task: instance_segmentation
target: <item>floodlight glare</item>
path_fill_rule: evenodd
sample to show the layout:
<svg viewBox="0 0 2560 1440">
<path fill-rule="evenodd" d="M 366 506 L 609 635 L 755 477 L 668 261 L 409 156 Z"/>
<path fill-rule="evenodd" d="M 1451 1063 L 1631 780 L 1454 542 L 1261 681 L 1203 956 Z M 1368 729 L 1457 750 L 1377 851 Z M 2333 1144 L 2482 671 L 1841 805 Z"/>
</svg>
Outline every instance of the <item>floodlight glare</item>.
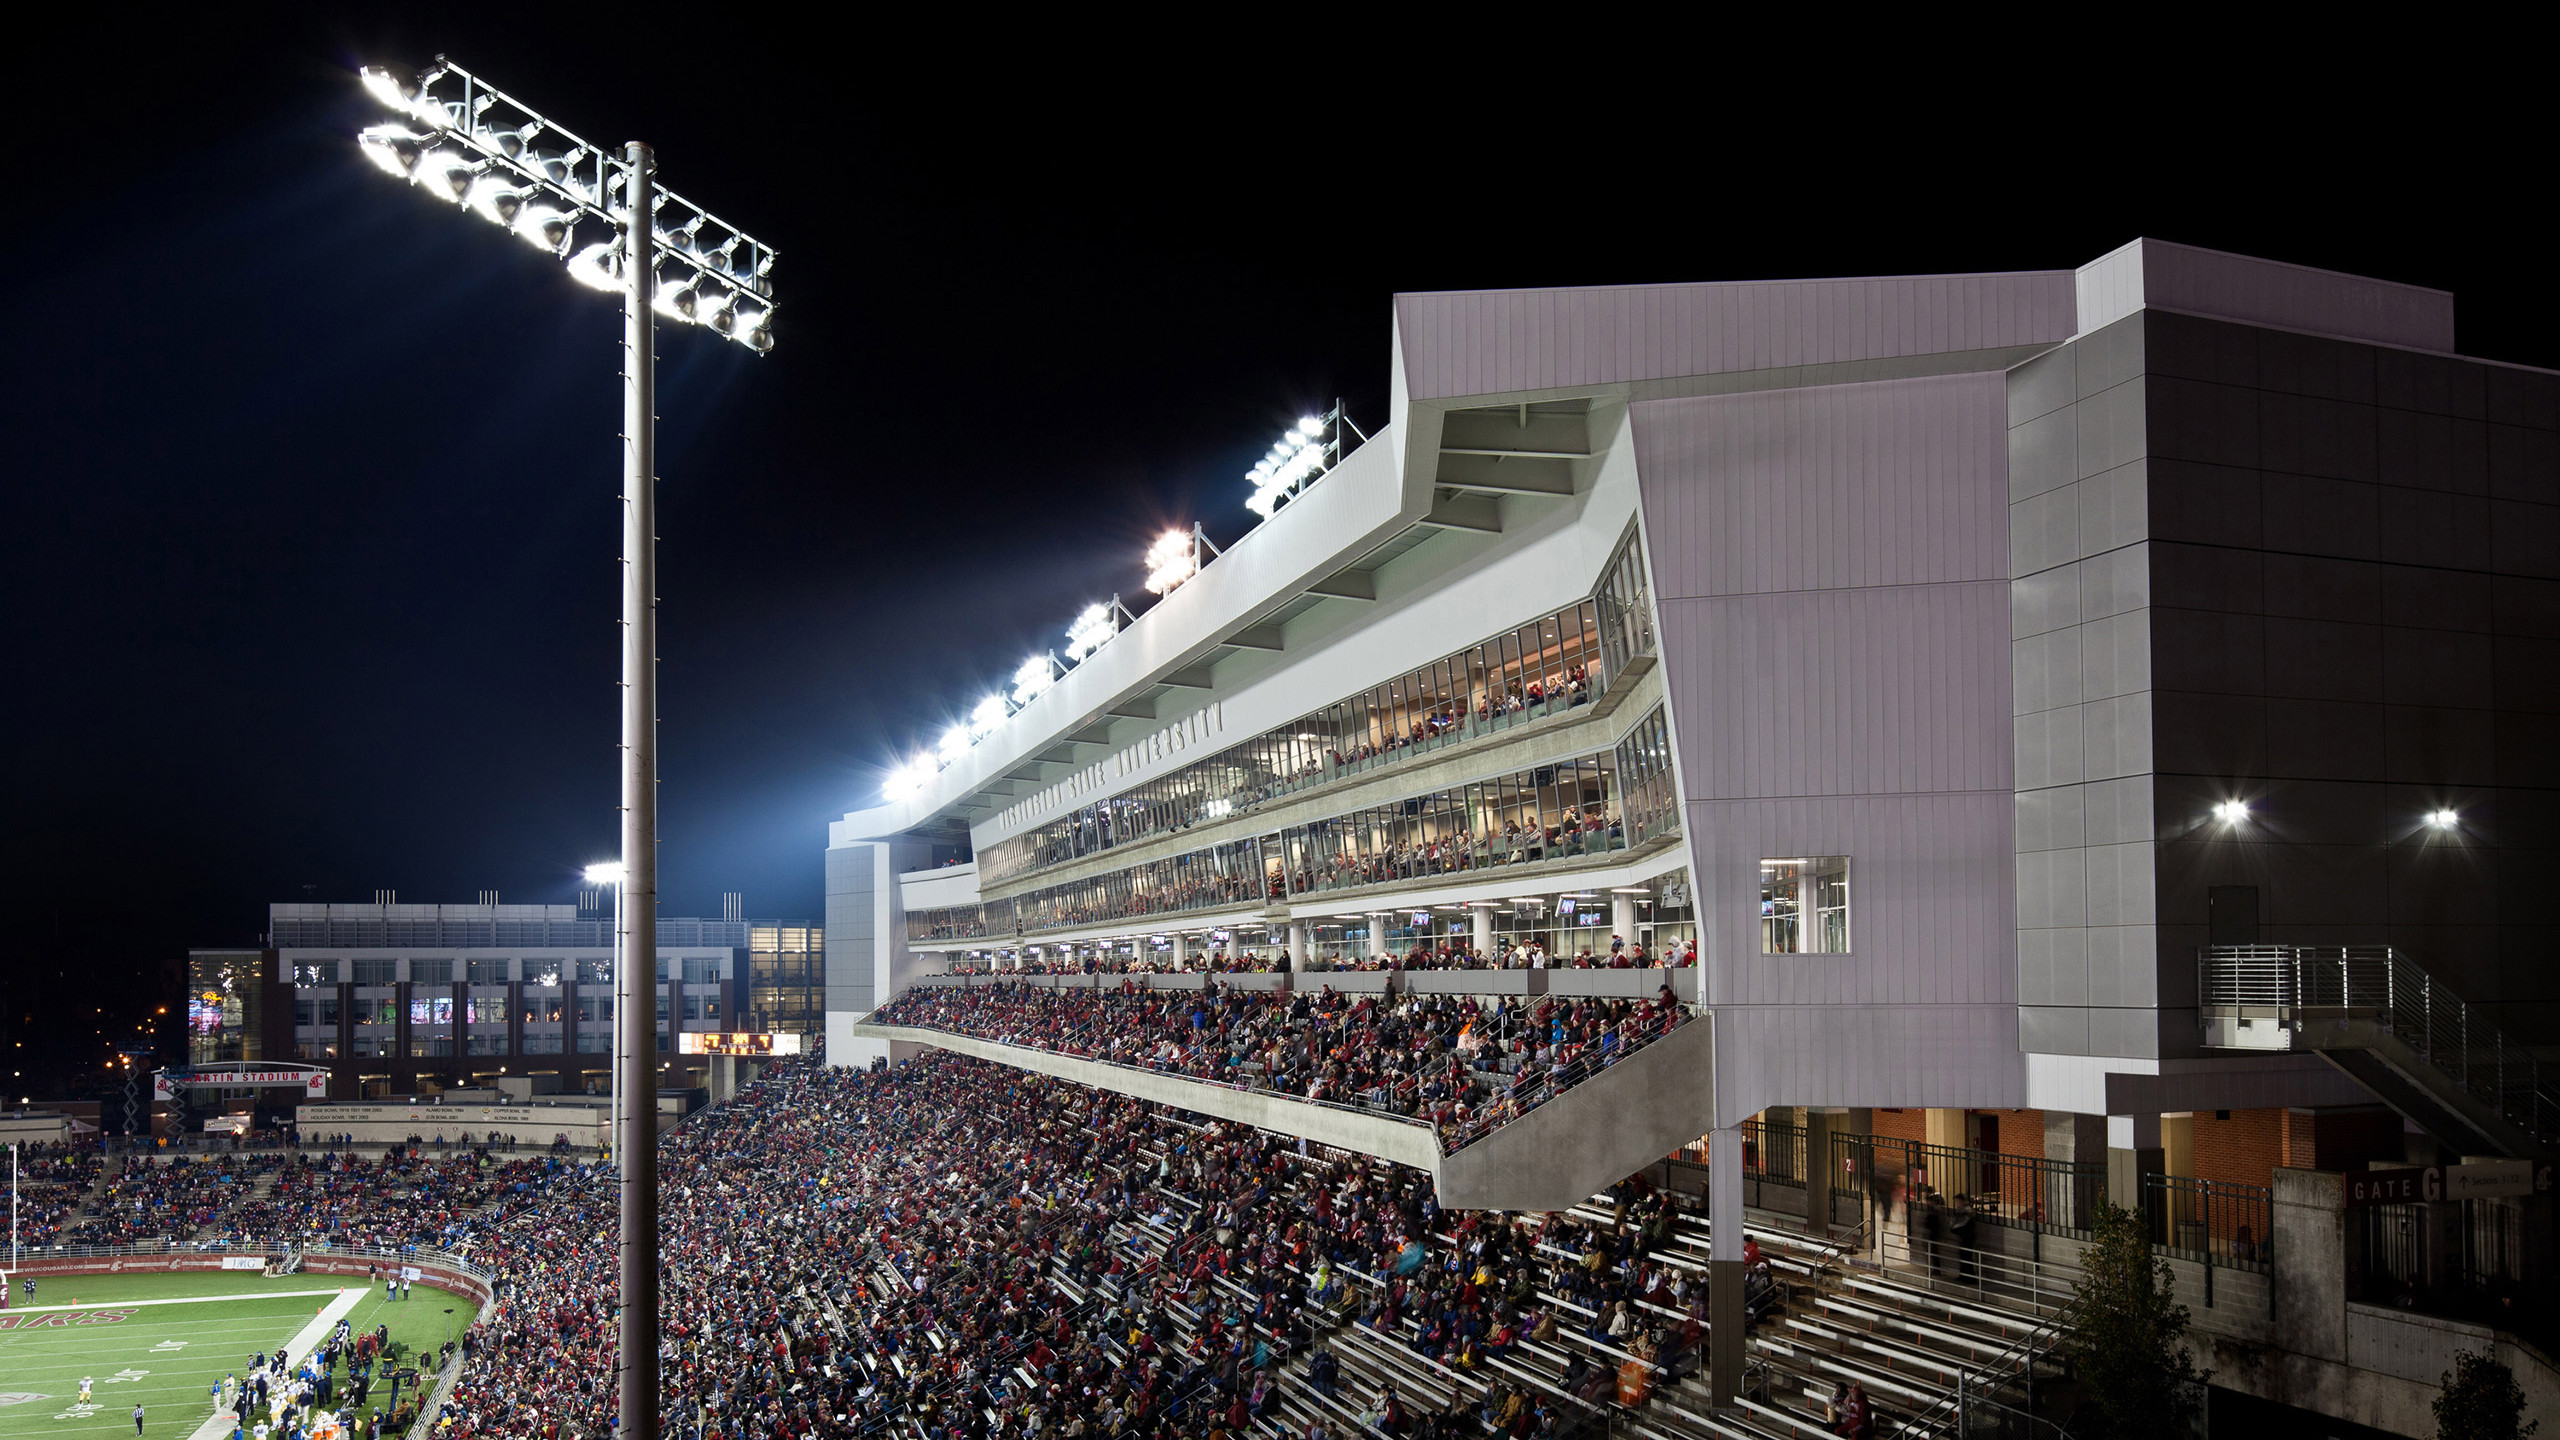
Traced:
<svg viewBox="0 0 2560 1440">
<path fill-rule="evenodd" d="M 1012 695 L 1017 706 L 1024 705 L 1051 686 L 1055 680 L 1055 671 L 1050 656 L 1042 655 L 1025 660 L 1015 673 Z"/>
<path fill-rule="evenodd" d="M 671 281 L 663 276 L 653 278 L 652 289 L 653 295 L 652 308 L 663 317 L 681 323 L 694 323 L 696 293 L 692 281 Z"/>
<path fill-rule="evenodd" d="M 411 75 L 380 66 L 365 66 L 360 71 L 360 78 L 367 91 L 388 107 L 412 115 L 437 129 L 449 128 L 453 122 L 449 111 L 427 93 L 428 87 L 445 73 L 444 67 L 437 66 L 422 74 Z"/>
<path fill-rule="evenodd" d="M 539 204 L 521 207 L 512 225 L 513 231 L 528 242 L 556 254 L 564 253 L 574 229 L 575 217 L 555 206 Z"/>
<path fill-rule="evenodd" d="M 611 243 L 596 243 L 583 248 L 568 260 L 568 270 L 571 277 L 580 283 L 602 291 L 615 292 L 622 288 L 617 246 Z"/>
<path fill-rule="evenodd" d="M 945 764 L 954 762 L 965 753 L 969 742 L 968 730 L 963 726 L 955 725 L 946 730 L 937 743 L 937 756 Z"/>
<path fill-rule="evenodd" d="M 1068 642 L 1066 653 L 1069 660 L 1081 662 L 1117 633 L 1111 607 L 1097 602 L 1079 614 L 1067 633 Z"/>
<path fill-rule="evenodd" d="M 625 866 L 620 862 L 599 862 L 585 867 L 584 878 L 588 884 L 600 886 L 618 886 L 622 884 L 626 873 Z"/>
<path fill-rule="evenodd" d="M 2435 828 L 2448 829 L 2456 827 L 2459 823 L 2458 813 L 2451 809 L 2441 808 L 2430 812 L 2427 818 L 2429 824 Z"/>
<path fill-rule="evenodd" d="M 478 170 L 478 166 L 466 156 L 455 150 L 441 146 L 423 153 L 413 172 L 414 182 L 441 198 L 459 203 L 463 199 Z"/>
<path fill-rule="evenodd" d="M 424 137 L 403 126 L 387 124 L 369 127 L 358 134 L 361 152 L 386 173 L 405 180 L 409 178 L 423 152 Z"/>
<path fill-rule="evenodd" d="M 514 217 L 522 208 L 527 193 L 499 175 L 485 173 L 472 181 L 462 203 L 493 223 L 512 228 Z"/>
<path fill-rule="evenodd" d="M 987 696 L 973 709 L 969 723 L 970 738 L 973 743 L 991 734 L 1000 727 L 1009 714 L 1004 700 L 997 696 Z"/>
<path fill-rule="evenodd" d="M 2239 825 L 2249 818 L 2250 812 L 2248 804 L 2235 798 L 2217 803 L 2213 812 L 2216 819 L 2226 826 Z"/>
<path fill-rule="evenodd" d="M 733 307 L 737 298 L 736 293 L 723 286 L 699 283 L 695 287 L 694 320 L 725 336 L 732 335 L 735 327 Z"/>
<path fill-rule="evenodd" d="M 1248 509 L 1266 518 L 1307 481 L 1322 473 L 1338 454 L 1338 445 L 1323 438 L 1339 416 L 1339 407 L 1325 416 L 1303 416 L 1248 472 L 1246 478 L 1253 489 L 1246 502 Z"/>
<path fill-rule="evenodd" d="M 1171 530 L 1164 533 L 1147 553 L 1145 559 L 1150 571 L 1145 586 L 1152 593 L 1163 595 L 1188 580 L 1198 571 L 1198 559 L 1192 531 Z"/>
</svg>

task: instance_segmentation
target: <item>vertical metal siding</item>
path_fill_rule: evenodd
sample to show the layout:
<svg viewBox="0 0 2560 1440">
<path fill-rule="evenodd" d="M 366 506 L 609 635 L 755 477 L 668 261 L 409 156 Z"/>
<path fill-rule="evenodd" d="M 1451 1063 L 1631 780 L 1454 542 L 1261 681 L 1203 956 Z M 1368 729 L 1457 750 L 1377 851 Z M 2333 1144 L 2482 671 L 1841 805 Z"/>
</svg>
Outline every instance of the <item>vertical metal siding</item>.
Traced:
<svg viewBox="0 0 2560 1440">
<path fill-rule="evenodd" d="M 2016 1041 L 2016 936 L 2005 378 L 1995 373 L 1639 403 L 1631 413 L 1668 692 L 1679 724 L 1685 807 L 1707 954 L 1707 994 L 1733 1028 L 1727 1086 L 1757 1104 L 2014 1104 L 2024 1088 Z M 1853 953 L 1845 957 L 1758 954 L 1758 860 L 1805 853 L 1852 856 Z M 1930 305 L 1843 305 L 1805 318 L 1808 331 L 1875 323 L 1900 343 L 1968 343 L 1985 328 L 1967 318 L 1933 319 Z M 1980 302 L 1966 281 L 1947 280 L 1943 300 Z M 1786 298 L 1757 294 L 1734 303 L 1765 308 Z"/>
<path fill-rule="evenodd" d="M 2070 271 L 2010 274 L 1414 294 L 1396 300 L 1408 394 L 1423 400 L 2057 342 L 2073 334 L 2076 300 Z"/>
</svg>

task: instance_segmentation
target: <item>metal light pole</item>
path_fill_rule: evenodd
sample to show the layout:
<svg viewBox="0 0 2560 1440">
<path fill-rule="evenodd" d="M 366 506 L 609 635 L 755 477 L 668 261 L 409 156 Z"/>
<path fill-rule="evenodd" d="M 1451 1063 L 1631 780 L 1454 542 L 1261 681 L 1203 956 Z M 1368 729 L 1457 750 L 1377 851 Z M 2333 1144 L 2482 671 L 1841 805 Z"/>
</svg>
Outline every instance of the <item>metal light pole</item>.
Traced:
<svg viewBox="0 0 2560 1440">
<path fill-rule="evenodd" d="M 657 867 L 654 504 L 654 316 L 702 326 L 761 355 L 772 348 L 771 248 L 656 185 L 651 147 L 630 142 L 619 161 L 441 57 L 417 76 L 366 66 L 365 88 L 411 123 L 370 126 L 357 138 L 378 167 L 568 260 L 573 279 L 621 295 L 625 304 L 620 876 L 616 885 L 615 1147 L 621 1184 L 618 1440 L 656 1440 L 659 1434 L 655 1006 Z M 458 102 L 434 93 L 447 76 L 457 81 Z M 581 225 L 609 238 L 578 247 Z M 536 146 L 548 136 L 568 143 L 565 151 Z"/>
<path fill-rule="evenodd" d="M 620 1440 L 658 1440 L 658 1191 L 655 1144 L 654 1027 L 657 807 L 655 647 L 654 409 L 655 367 L 651 264 L 627 266 L 624 375 L 625 524 L 623 593 L 622 830 L 623 876 L 617 899 L 621 944 L 616 1025 L 623 1047 L 622 1102 L 615 1141 L 621 1185 L 620 1349 Z M 632 141 L 626 151 L 630 214 L 653 216 L 654 154 L 648 145 Z"/>
</svg>

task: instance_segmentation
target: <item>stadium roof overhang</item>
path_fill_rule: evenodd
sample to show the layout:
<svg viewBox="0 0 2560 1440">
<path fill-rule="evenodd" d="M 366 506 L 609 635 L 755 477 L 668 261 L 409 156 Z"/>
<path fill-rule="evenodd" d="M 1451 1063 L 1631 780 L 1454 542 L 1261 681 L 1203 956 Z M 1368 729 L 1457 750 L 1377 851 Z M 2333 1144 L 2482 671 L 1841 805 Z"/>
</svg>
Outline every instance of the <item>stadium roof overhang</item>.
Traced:
<svg viewBox="0 0 2560 1440">
<path fill-rule="evenodd" d="M 1214 697 L 1223 661 L 1286 648 L 1290 623 L 1319 606 L 1375 602 L 1381 569 L 1441 536 L 1501 536 L 1587 489 L 1610 447 L 1628 444 L 1623 419 L 1630 402 L 2004 369 L 2070 336 L 2074 312 L 2072 271 L 1416 294 L 1397 296 L 1388 425 L 905 800 L 849 813 L 833 830 L 840 840 L 963 833 Z"/>
</svg>

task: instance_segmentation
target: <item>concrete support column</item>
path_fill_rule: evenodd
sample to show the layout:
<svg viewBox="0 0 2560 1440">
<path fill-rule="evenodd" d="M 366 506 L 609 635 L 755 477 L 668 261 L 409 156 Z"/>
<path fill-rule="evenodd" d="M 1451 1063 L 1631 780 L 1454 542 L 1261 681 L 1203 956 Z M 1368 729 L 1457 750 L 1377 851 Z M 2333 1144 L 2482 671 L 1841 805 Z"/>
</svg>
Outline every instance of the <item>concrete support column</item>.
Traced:
<svg viewBox="0 0 2560 1440">
<path fill-rule="evenodd" d="M 2348 1357 L 2346 1325 L 2346 1263 L 2341 1174 L 2278 1167 L 2273 1173 L 2271 1276 L 2273 1333 L 2283 1337 L 2281 1345 L 2296 1354 L 2343 1365 Z"/>
<path fill-rule="evenodd" d="M 1612 933 L 1632 946 L 1638 943 L 1637 914 L 1633 896 L 1614 893 L 1611 897 L 1612 905 Z"/>
<path fill-rule="evenodd" d="M 1734 1409 L 1739 1396 L 1745 1351 L 1743 1287 L 1745 1281 L 1742 1134 L 1738 1128 L 1720 1128 L 1710 1132 L 1708 1191 L 1710 1231 L 1709 1360 L 1710 1404 L 1717 1409 Z"/>
<path fill-rule="evenodd" d="M 1953 1148 L 1966 1148 L 1970 1146 L 1969 1117 L 1964 1109 L 1932 1108 L 1924 1112 L 1924 1139 L 1929 1145 Z M 1943 1191 L 1946 1186 L 1933 1175 L 1932 1180 Z"/>
<path fill-rule="evenodd" d="M 2118 1207 L 2139 1212 L 2142 1206 L 2141 1176 L 2162 1171 L 2165 1163 L 2160 1116 L 2150 1115 L 2107 1116 L 2107 1196 Z"/>
<path fill-rule="evenodd" d="M 710 1057 L 708 1084 L 710 1104 L 723 1104 L 735 1096 L 738 1086 L 738 1057 L 731 1055 L 715 1055 Z"/>
<path fill-rule="evenodd" d="M 2194 1118 L 2192 1113 L 2163 1114 L 2160 1121 L 2163 1158 L 2162 1173 L 2184 1177 L 2194 1177 L 2196 1173 L 2194 1151 Z"/>
<path fill-rule="evenodd" d="M 1803 1111 L 1805 1155 L 1806 1233 L 1818 1239 L 1827 1239 L 1830 1231 L 1833 1189 L 1836 1182 L 1835 1167 L 1831 1158 L 1831 1135 L 1836 1112 L 1809 1108 Z"/>
<path fill-rule="evenodd" d="M 2045 1116 L 2044 1154 L 2047 1159 L 2075 1165 L 2066 1191 L 2046 1195 L 2048 1218 L 2057 1224 L 2084 1229 L 2091 1223 L 2097 1199 L 2105 1192 L 2103 1176 L 2107 1152 L 2107 1117 L 2049 1110 Z"/>
<path fill-rule="evenodd" d="M 1387 931 L 1389 927 L 1390 916 L 1385 913 L 1373 913 L 1365 916 L 1369 937 L 1369 954 L 1372 959 L 1383 959 L 1387 953 Z"/>
<path fill-rule="evenodd" d="M 1472 945 L 1476 954 L 1490 960 L 1494 953 L 1493 907 L 1486 904 L 1478 904 L 1471 907 L 1472 923 Z"/>
<path fill-rule="evenodd" d="M 1292 920 L 1289 925 L 1287 944 L 1291 971 L 1302 973 L 1308 969 L 1309 953 L 1309 928 L 1307 922 L 1300 920 Z"/>
</svg>

